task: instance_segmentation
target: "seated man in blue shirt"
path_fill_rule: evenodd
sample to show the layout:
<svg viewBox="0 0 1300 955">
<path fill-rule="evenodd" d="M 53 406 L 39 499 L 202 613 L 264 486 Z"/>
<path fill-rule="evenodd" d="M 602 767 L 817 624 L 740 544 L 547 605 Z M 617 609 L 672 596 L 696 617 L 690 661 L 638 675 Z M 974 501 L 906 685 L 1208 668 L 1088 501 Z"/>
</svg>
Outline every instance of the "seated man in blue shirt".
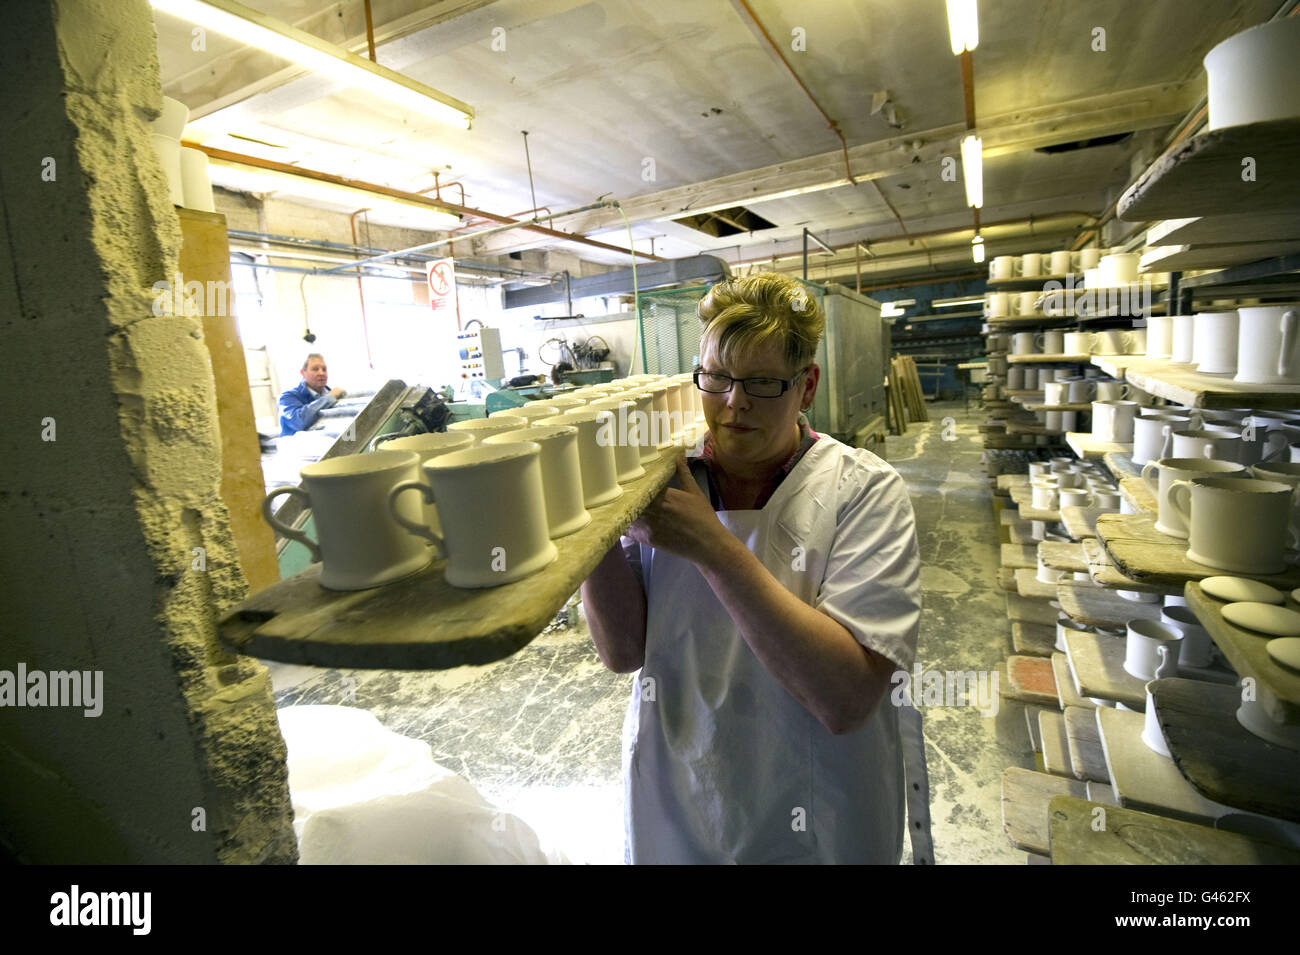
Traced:
<svg viewBox="0 0 1300 955">
<path fill-rule="evenodd" d="M 283 393 L 279 400 L 280 419 L 282 426 L 281 436 L 291 435 L 311 427 L 322 410 L 333 405 L 347 393 L 339 388 L 326 390 L 328 374 L 325 360 L 321 354 L 313 353 L 308 355 L 301 370 L 303 381 L 293 388 Z"/>
</svg>

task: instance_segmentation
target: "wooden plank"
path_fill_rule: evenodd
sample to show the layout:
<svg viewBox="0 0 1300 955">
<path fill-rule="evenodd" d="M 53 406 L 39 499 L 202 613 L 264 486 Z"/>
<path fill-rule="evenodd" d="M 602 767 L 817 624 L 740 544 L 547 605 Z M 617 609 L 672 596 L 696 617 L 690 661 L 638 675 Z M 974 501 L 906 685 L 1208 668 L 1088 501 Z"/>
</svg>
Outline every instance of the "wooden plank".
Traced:
<svg viewBox="0 0 1300 955">
<path fill-rule="evenodd" d="M 1126 368 L 1125 378 L 1132 385 L 1155 396 L 1190 407 L 1210 409 L 1223 408 L 1287 409 L 1300 408 L 1300 385 L 1286 384 L 1258 384 L 1235 382 L 1230 376 L 1203 374 L 1164 362 L 1157 361 L 1146 366 L 1151 370 L 1135 367 Z"/>
<path fill-rule="evenodd" d="M 1034 545 L 1002 544 L 1000 552 L 1001 556 L 1001 566 L 1014 569 L 1031 568 L 1036 570 L 1037 564 L 1036 550 Z"/>
<path fill-rule="evenodd" d="M 1263 240 L 1252 242 L 1230 243 L 1205 245 L 1172 244 L 1146 248 L 1141 255 L 1138 272 L 1200 270 L 1217 269 L 1247 264 L 1300 252 L 1300 241 L 1290 240 Z"/>
<path fill-rule="evenodd" d="M 1231 809 L 1202 797 L 1184 777 L 1172 760 L 1149 749 L 1141 739 L 1144 722 L 1144 713 L 1099 706 L 1095 711 L 1108 772 L 1117 799 L 1122 807 L 1182 818 L 1189 821 L 1210 823 Z"/>
<path fill-rule="evenodd" d="M 1136 581 L 1158 584 L 1182 585 L 1187 582 L 1229 573 L 1191 560 L 1186 555 L 1187 542 L 1158 532 L 1154 526 L 1155 516 L 1151 514 L 1106 514 L 1099 517 L 1097 524 L 1098 537 L 1118 570 L 1126 576 Z M 1300 587 L 1300 568 L 1290 568 L 1280 574 L 1250 575 L 1286 591 Z"/>
<path fill-rule="evenodd" d="M 1197 245 L 1294 239 L 1300 240 L 1300 219 L 1293 213 L 1268 213 L 1235 214 L 1169 219 L 1157 223 L 1147 231 L 1146 245 L 1154 246 L 1171 244 L 1186 245 Z"/>
<path fill-rule="evenodd" d="M 1125 638 L 1108 636 L 1086 631 L 1071 631 L 1066 634 L 1067 657 L 1080 695 L 1094 699 L 1117 701 L 1140 713 L 1145 707 L 1145 682 L 1131 675 L 1123 667 L 1126 645 Z"/>
<path fill-rule="evenodd" d="M 1004 831 L 1014 847 L 1030 852 L 1049 853 L 1050 824 L 1048 807 L 1053 797 L 1067 794 L 1081 799 L 1087 791 L 1080 781 L 1010 766 L 1004 772 L 1002 778 L 1002 811 Z"/>
<path fill-rule="evenodd" d="M 1300 723 L 1300 675 L 1279 665 L 1268 656 L 1266 649 L 1268 638 L 1243 629 L 1224 620 L 1221 610 L 1225 603 L 1205 594 L 1199 584 L 1186 585 L 1185 592 L 1188 606 L 1208 632 L 1231 666 L 1240 676 L 1253 678 L 1256 682 L 1256 692 L 1258 701 L 1271 718 L 1279 722 Z"/>
<path fill-rule="evenodd" d="M 1071 432 L 1066 434 L 1066 444 L 1080 457 L 1087 460 L 1100 460 L 1104 454 L 1113 452 L 1132 453 L 1132 443 L 1122 443 L 1101 441 L 1088 432 Z"/>
<path fill-rule="evenodd" d="M 1032 354 L 1028 355 L 1007 355 L 1008 363 L 1059 364 L 1065 363 L 1086 364 L 1090 362 L 1091 356 L 1087 354 Z"/>
<path fill-rule="evenodd" d="M 1125 221 L 1140 222 L 1176 217 L 1261 213 L 1300 212 L 1300 183 L 1292 173 L 1300 152 L 1300 119 L 1288 119 L 1205 131 L 1182 142 L 1157 160 L 1118 200 L 1117 215 Z M 1242 181 L 1242 160 L 1246 155 L 1256 160 L 1254 180 Z"/>
<path fill-rule="evenodd" d="M 1105 783 L 1109 781 L 1095 715 L 1096 706 L 1090 703 L 1087 707 L 1066 705 L 1062 718 L 1069 749 L 1071 769 L 1076 778 Z"/>
<path fill-rule="evenodd" d="M 1126 600 L 1112 590 L 1080 582 L 1064 582 L 1058 586 L 1058 598 L 1064 611 L 1076 620 L 1086 625 L 1114 629 L 1125 627 L 1128 620 L 1140 618 L 1159 620 L 1161 605 Z"/>
<path fill-rule="evenodd" d="M 1072 671 L 1070 667 L 1068 655 L 1062 651 L 1054 651 L 1051 657 L 1056 682 L 1063 709 L 1075 708 L 1092 709 L 1097 705 L 1089 699 L 1079 694 Z"/>
<path fill-rule="evenodd" d="M 1086 781 L 1087 799 L 1105 806 L 1119 807 L 1119 803 L 1114 794 L 1114 790 L 1109 784 L 1092 781 Z"/>
<path fill-rule="evenodd" d="M 1057 596 L 1057 583 L 1046 583 L 1038 579 L 1036 569 L 1016 569 L 1015 574 L 1017 592 L 1024 597 L 1054 600 Z"/>
<path fill-rule="evenodd" d="M 1038 544 L 1037 553 L 1047 567 L 1059 570 L 1082 573 L 1088 571 L 1088 561 L 1081 544 L 1055 541 L 1044 541 Z"/>
<path fill-rule="evenodd" d="M 1007 606 L 1007 616 L 1013 622 L 1021 622 L 1055 627 L 1058 611 L 1048 601 L 1029 598 L 1015 594 L 1007 594 L 1005 598 Z"/>
<path fill-rule="evenodd" d="M 230 531 L 236 546 L 239 563 L 250 592 L 261 590 L 281 580 L 273 532 L 261 516 L 261 503 L 266 490 L 245 355 L 237 324 L 226 219 L 222 214 L 177 208 L 183 239 L 177 263 L 184 280 L 202 282 L 209 291 L 197 305 L 204 311 L 211 301 L 217 314 L 202 314 L 203 337 L 211 362 L 221 443 L 221 494 L 229 515 Z M 221 299 L 214 299 L 213 290 L 220 290 Z"/>
<path fill-rule="evenodd" d="M 249 597 L 225 613 L 218 624 L 221 639 L 238 652 L 264 659 L 326 667 L 405 669 L 440 669 L 493 662 L 519 650 L 547 625 L 631 523 L 675 474 L 675 454 L 666 454 L 645 466 L 648 474 L 626 485 L 620 498 L 592 510 L 590 525 L 554 542 L 560 555 L 546 569 L 521 580 L 495 588 L 471 590 L 453 587 L 443 579 L 444 560 L 437 560 L 417 574 L 377 588 L 353 592 L 328 591 L 319 585 L 320 564 Z"/>
<path fill-rule="evenodd" d="M 1300 822 L 1300 753 L 1265 741 L 1242 727 L 1235 716 L 1242 699 L 1242 690 L 1234 686 L 1208 685 L 1199 681 L 1166 678 L 1155 682 L 1153 689 L 1156 712 L 1175 764 L 1196 790 L 1207 799 L 1248 811 Z"/>
<path fill-rule="evenodd" d="M 1015 576 L 1016 571 L 1012 568 L 1004 567 L 1000 567 L 997 571 L 997 581 L 999 588 L 1008 593 L 1018 594 L 1017 586 Z"/>
<path fill-rule="evenodd" d="M 1039 721 L 1039 715 L 1046 712 L 1053 712 L 1044 707 L 1034 704 L 1027 704 L 1024 708 L 1024 714 L 1033 752 L 1042 754 L 1042 739 Z"/>
<path fill-rule="evenodd" d="M 1119 491 L 1122 498 L 1139 513 L 1144 513 L 1154 516 L 1157 512 L 1157 501 L 1144 481 L 1140 477 L 1124 474 L 1119 476 L 1118 481 Z"/>
<path fill-rule="evenodd" d="M 1061 520 L 1067 532 L 1074 540 L 1079 541 L 1095 537 L 1095 520 L 1104 511 L 1100 508 L 1065 507 L 1060 510 Z"/>
<path fill-rule="evenodd" d="M 1122 574 L 1115 566 L 1100 541 L 1094 539 L 1084 542 L 1085 552 L 1089 560 L 1089 572 L 1094 582 L 1104 588 L 1165 595 L 1180 595 L 1183 588 L 1177 584 L 1154 583 L 1147 581 L 1136 581 Z"/>
<path fill-rule="evenodd" d="M 1032 522 L 1026 521 L 1019 521 L 1006 527 L 1009 543 L 1024 546 L 1032 546 L 1038 542 L 1033 533 Z"/>
<path fill-rule="evenodd" d="M 1012 622 L 1011 627 L 1013 648 L 1016 654 L 1031 656 L 1051 657 L 1055 650 L 1055 628 L 1044 625 L 1019 622 Z"/>
<path fill-rule="evenodd" d="M 1035 402 L 1021 402 L 1022 406 L 1028 411 L 1032 412 L 1045 411 L 1062 411 L 1087 412 L 1091 410 L 1091 403 L 1072 403 L 1053 405 Z"/>
<path fill-rule="evenodd" d="M 1040 710 L 1038 717 L 1045 771 L 1057 776 L 1072 777 L 1073 773 L 1063 713 L 1046 710 Z"/>
<path fill-rule="evenodd" d="M 1008 695 L 1019 700 L 1060 709 L 1060 701 L 1056 690 L 1055 679 L 1049 659 L 1017 655 L 1012 655 L 1007 657 L 1006 666 Z"/>
<path fill-rule="evenodd" d="M 1049 837 L 1052 865 L 1300 865 L 1300 852 L 1237 834 L 1156 814 L 1115 807 L 1071 796 L 1055 796 L 1049 802 Z M 1104 819 L 1104 826 L 1097 825 L 1098 818 Z M 1098 806 L 1105 814 L 1099 817 Z"/>
</svg>

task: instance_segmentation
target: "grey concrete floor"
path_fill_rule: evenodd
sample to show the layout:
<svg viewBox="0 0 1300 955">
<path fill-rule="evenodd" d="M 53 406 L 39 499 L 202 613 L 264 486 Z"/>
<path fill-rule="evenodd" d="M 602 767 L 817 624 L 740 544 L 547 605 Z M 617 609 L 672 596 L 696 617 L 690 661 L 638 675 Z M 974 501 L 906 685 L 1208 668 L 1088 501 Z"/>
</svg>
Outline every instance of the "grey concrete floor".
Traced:
<svg viewBox="0 0 1300 955">
<path fill-rule="evenodd" d="M 575 862 L 616 863 L 623 860 L 620 732 L 632 677 L 607 672 L 597 659 L 580 613 L 571 604 L 567 617 L 513 657 L 485 667 L 466 667 L 438 673 L 321 669 L 270 664 L 278 707 L 325 702 L 368 708 L 389 729 L 430 743 L 436 761 L 468 778 L 491 802 L 531 823 L 546 847 L 557 847 Z M 1005 658 L 1010 644 L 1003 600 L 995 582 L 1000 553 L 977 427 L 984 414 L 955 403 L 929 405 L 930 423 L 910 425 L 908 435 L 888 438 L 885 456 L 908 482 L 917 519 L 925 606 L 917 661 L 924 672 L 990 674 Z M 996 720 L 960 700 L 916 701 L 924 723 L 936 863 L 1023 863 L 1026 855 L 1011 848 L 1001 827 L 1000 777 L 1007 765 L 1033 766 L 1011 735 L 994 727 L 1024 717 L 1003 708 Z"/>
</svg>

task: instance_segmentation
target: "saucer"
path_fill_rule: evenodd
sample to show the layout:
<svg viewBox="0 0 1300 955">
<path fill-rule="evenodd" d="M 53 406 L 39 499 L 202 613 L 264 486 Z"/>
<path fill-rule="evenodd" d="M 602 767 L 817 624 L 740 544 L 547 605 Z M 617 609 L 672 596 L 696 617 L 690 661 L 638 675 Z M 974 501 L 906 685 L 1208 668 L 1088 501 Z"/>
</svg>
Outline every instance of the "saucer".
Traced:
<svg viewBox="0 0 1300 955">
<path fill-rule="evenodd" d="M 1300 612 L 1266 603 L 1256 602 L 1237 602 L 1228 604 L 1221 609 L 1224 619 L 1240 627 L 1256 632 L 1279 637 L 1300 637 Z"/>
<path fill-rule="evenodd" d="M 1300 671 L 1300 638 L 1292 637 L 1273 639 L 1266 644 L 1266 649 L 1270 657 L 1279 664 Z"/>
<path fill-rule="evenodd" d="M 1283 593 L 1267 584 L 1251 579 L 1232 576 L 1212 576 L 1203 579 L 1200 583 L 1201 589 L 1206 593 L 1221 600 L 1230 602 L 1243 601 L 1281 605 L 1284 599 Z"/>
</svg>

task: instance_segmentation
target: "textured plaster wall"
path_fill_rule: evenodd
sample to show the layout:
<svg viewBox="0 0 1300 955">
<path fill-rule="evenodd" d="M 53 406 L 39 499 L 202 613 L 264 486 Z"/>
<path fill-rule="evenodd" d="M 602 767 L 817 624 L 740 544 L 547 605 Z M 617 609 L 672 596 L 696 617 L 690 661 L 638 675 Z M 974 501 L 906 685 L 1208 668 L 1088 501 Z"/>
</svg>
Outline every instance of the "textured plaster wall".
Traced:
<svg viewBox="0 0 1300 955">
<path fill-rule="evenodd" d="M 0 669 L 103 671 L 103 715 L 87 719 L 80 708 L 0 708 L 0 838 L 16 858 L 37 862 L 293 862 L 296 858 L 284 756 L 265 667 L 222 651 L 214 634 L 217 614 L 245 593 L 219 488 L 220 450 L 211 372 L 197 319 L 152 316 L 153 282 L 173 276 L 181 235 L 145 125 L 161 108 L 153 26 L 146 0 L 35 0 L 10 6 L 0 41 L 0 118 L 9 134 L 0 156 L 0 346 L 12 379 L 0 432 L 0 588 Z M 205 550 L 206 570 L 195 569 L 195 547 Z M 54 161 L 54 182 L 41 179 L 48 158 Z M 54 420 L 55 441 L 41 440 L 49 418 Z"/>
</svg>

